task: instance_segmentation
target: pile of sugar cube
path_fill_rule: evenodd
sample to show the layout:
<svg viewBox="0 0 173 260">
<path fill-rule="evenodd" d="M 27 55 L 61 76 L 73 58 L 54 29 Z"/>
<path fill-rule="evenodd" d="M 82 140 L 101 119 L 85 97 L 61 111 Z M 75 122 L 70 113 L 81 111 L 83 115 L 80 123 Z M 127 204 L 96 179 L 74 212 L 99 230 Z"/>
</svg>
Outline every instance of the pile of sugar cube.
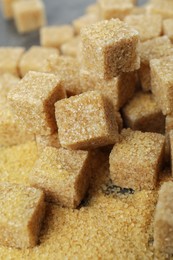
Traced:
<svg viewBox="0 0 173 260">
<path fill-rule="evenodd" d="M 16 145 L 35 138 L 37 144 L 39 157 L 34 166 L 29 178 L 31 187 L 25 187 L 16 184 L 0 183 L 0 200 L 1 210 L 0 214 L 1 244 L 20 248 L 31 247 L 36 245 L 45 210 L 45 200 L 66 207 L 77 208 L 85 196 L 89 187 L 92 174 L 91 165 L 94 150 L 108 147 L 110 168 L 110 177 L 114 184 L 121 187 L 136 190 L 150 190 L 157 189 L 160 171 L 173 160 L 173 42 L 172 28 L 173 24 L 173 2 L 169 0 L 152 0 L 144 6 L 140 7 L 136 6 L 134 0 L 98 0 L 98 2 L 88 7 L 85 15 L 73 21 L 73 25 L 51 26 L 45 26 L 40 29 L 40 46 L 33 46 L 27 51 L 20 47 L 10 48 L 0 47 L 0 87 L 2 95 L 0 99 L 1 112 L 0 119 L 0 146 Z M 168 253 L 173 253 L 173 183 L 169 181 L 164 183 L 160 188 L 158 202 L 156 208 L 154 226 L 154 247 Z M 24 1 L 15 1 L 14 10 Z M 18 225 L 18 214 L 23 225 Z M 20 21 L 26 29 L 27 26 L 24 21 Z M 14 211 L 13 203 L 18 204 Z"/>
</svg>

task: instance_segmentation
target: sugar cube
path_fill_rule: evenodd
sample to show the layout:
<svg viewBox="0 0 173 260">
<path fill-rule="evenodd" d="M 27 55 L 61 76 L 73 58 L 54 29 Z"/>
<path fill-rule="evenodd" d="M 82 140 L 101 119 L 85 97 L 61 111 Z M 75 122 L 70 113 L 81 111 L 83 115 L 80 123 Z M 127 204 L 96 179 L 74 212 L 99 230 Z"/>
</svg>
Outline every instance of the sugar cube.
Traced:
<svg viewBox="0 0 173 260">
<path fill-rule="evenodd" d="M 59 135 L 59 139 L 61 144 L 63 148 L 78 149 L 91 149 L 116 143 L 118 139 L 118 128 L 116 120 L 114 114 L 114 109 L 106 97 L 98 91 L 88 91 L 88 92 L 66 99 L 59 101 L 55 104 L 55 113 L 58 127 Z"/>
<path fill-rule="evenodd" d="M 156 186 L 159 172 L 161 169 L 163 163 L 164 149 L 165 138 L 163 135 L 156 133 L 143 133 L 139 131 L 134 131 L 130 129 L 124 129 L 121 134 L 120 138 L 120 142 L 116 144 L 111 152 L 110 157 L 110 176 L 115 185 L 125 188 L 131 188 L 135 190 L 147 189 L 154 189 Z"/>
<path fill-rule="evenodd" d="M 4 183 L 0 182 L 0 209 L 1 207 L 0 216 L 0 244 L 6 246 L 7 246 L 25 249 L 24 248 L 34 247 L 38 241 L 38 237 L 44 215 L 45 209 L 44 195 L 42 191 L 31 187 L 26 187 L 22 185 L 16 184 Z"/>
<path fill-rule="evenodd" d="M 58 149 L 53 147 L 46 147 L 43 151 L 36 163 L 30 175 L 30 181 L 31 185 L 35 187 L 40 188 L 45 192 L 46 196 L 46 200 L 68 207 L 72 208 L 76 208 L 84 197 L 88 188 L 91 176 L 90 167 L 89 152 L 85 151 L 77 151 L 67 150 L 62 148 Z"/>
</svg>

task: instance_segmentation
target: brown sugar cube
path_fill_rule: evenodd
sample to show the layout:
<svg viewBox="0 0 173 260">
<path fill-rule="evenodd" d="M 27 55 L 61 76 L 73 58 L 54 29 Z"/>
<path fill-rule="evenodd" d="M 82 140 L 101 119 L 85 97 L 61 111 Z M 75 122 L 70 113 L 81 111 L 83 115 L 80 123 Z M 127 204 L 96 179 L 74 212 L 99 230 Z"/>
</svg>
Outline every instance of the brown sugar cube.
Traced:
<svg viewBox="0 0 173 260">
<path fill-rule="evenodd" d="M 36 140 L 37 148 L 40 154 L 45 148 L 46 147 L 51 147 L 60 148 L 61 146 L 59 141 L 58 132 L 53 133 L 55 134 L 45 136 L 43 135 L 36 135 Z"/>
<path fill-rule="evenodd" d="M 173 100 L 173 72 L 172 74 L 173 68 L 173 56 L 163 58 L 159 59 L 154 59 L 150 61 L 151 75 L 151 81 L 152 91 L 155 96 L 156 101 L 161 109 L 163 114 L 166 115 L 170 114 L 173 112 L 173 108 L 172 104 Z"/>
<path fill-rule="evenodd" d="M 4 147 L 15 145 L 26 142 L 30 140 L 33 140 L 33 136 L 27 133 L 27 131 L 23 131 L 16 120 L 15 120 L 13 111 L 11 109 L 7 99 L 7 96 L 10 90 L 17 85 L 20 79 L 16 77 L 11 74 L 2 74 L 4 75 L 0 75 L 0 94 L 1 92 L 0 99 L 0 146 L 6 146 Z"/>
<path fill-rule="evenodd" d="M 37 161 L 30 175 L 30 179 L 31 185 L 35 187 L 40 188 L 45 192 L 46 196 L 46 200 L 55 203 L 65 206 L 65 207 L 76 208 L 80 203 L 84 197 L 88 189 L 91 175 L 90 166 L 89 151 L 77 151 L 67 150 L 62 148 L 58 149 L 53 147 L 46 147 L 40 157 Z"/>
<path fill-rule="evenodd" d="M 86 14 L 74 20 L 72 23 L 75 30 L 76 35 L 77 34 L 80 34 L 81 29 L 86 26 L 93 24 L 99 21 L 99 18 L 97 14 Z"/>
<path fill-rule="evenodd" d="M 20 33 L 24 33 L 39 29 L 41 26 L 45 25 L 46 21 L 45 8 L 43 2 L 40 0 L 29 0 L 25 1 L 20 1 L 14 2 L 13 6 L 13 10 L 14 18 L 17 30 Z"/>
<path fill-rule="evenodd" d="M 98 2 L 100 9 L 100 15 L 102 19 L 104 19 L 108 20 L 114 18 L 118 18 L 122 20 L 124 19 L 124 17 L 131 13 L 131 12 L 133 8 L 133 2 L 130 0 L 122 0 L 124 1 L 118 0 L 99 0 Z"/>
<path fill-rule="evenodd" d="M 139 130 L 143 132 L 151 132 L 162 133 L 163 135 L 165 128 L 165 116 L 163 115 L 161 110 L 156 103 L 152 94 L 149 93 L 137 92 L 131 100 L 123 107 L 122 112 L 123 118 L 125 123 L 127 127 L 129 127 L 134 130 Z"/>
<path fill-rule="evenodd" d="M 155 214 L 154 219 L 154 248 L 158 250 L 166 253 L 171 254 L 173 253 L 173 206 L 172 202 L 173 196 L 173 182 L 169 181 L 164 183 L 163 183 L 159 191 L 159 195 L 158 202 L 156 206 Z"/>
<path fill-rule="evenodd" d="M 0 216 L 0 244 L 4 246 L 14 247 L 23 249 L 36 246 L 43 218 L 44 218 L 45 208 L 44 195 L 42 191 L 31 187 L 26 187 L 22 185 L 16 184 L 4 183 L 0 182 L 0 209 L 1 207 Z"/>
<path fill-rule="evenodd" d="M 20 1 L 22 0 L 1 0 L 2 9 L 4 18 L 9 19 L 13 18 L 13 10 L 12 6 L 14 2 Z"/>
<path fill-rule="evenodd" d="M 32 46 L 29 50 L 24 53 L 20 61 L 19 66 L 20 73 L 23 78 L 27 72 L 31 71 L 46 72 L 48 60 L 51 57 L 55 55 L 57 56 L 59 53 L 59 51 L 57 49 L 53 48 L 49 48 L 38 46 Z"/>
<path fill-rule="evenodd" d="M 74 30 L 72 26 L 70 25 L 62 25 L 60 26 L 49 26 L 41 28 L 40 33 L 40 44 L 45 47 L 53 47 L 58 48 L 63 44 L 66 42 L 68 42 L 72 37 L 73 39 L 74 34 Z"/>
<path fill-rule="evenodd" d="M 79 94 L 81 93 L 80 83 L 79 76 L 79 71 L 80 65 L 77 59 L 72 57 L 64 56 L 53 56 L 48 60 L 48 64 L 47 69 L 46 71 L 54 74 L 58 76 L 60 79 L 67 92 L 68 97 L 69 96 Z"/>
<path fill-rule="evenodd" d="M 91 72 L 91 71 L 100 77 L 107 80 L 117 76 L 123 72 L 128 72 L 133 71 L 139 69 L 140 63 L 140 59 L 138 53 L 139 40 L 139 36 L 137 31 L 131 28 L 126 24 L 118 19 L 112 19 L 108 21 L 105 20 L 86 27 L 82 29 L 81 33 L 82 45 L 82 65 L 84 70 Z"/>
<path fill-rule="evenodd" d="M 91 90 L 97 90 L 101 92 L 103 94 L 110 100 L 117 111 L 133 96 L 135 90 L 136 82 L 136 74 L 133 72 L 127 73 L 123 73 L 119 76 L 110 80 L 105 80 L 101 78 L 98 78 L 97 75 L 88 72 L 81 69 L 80 74 L 80 85 L 82 92 L 85 92 Z"/>
<path fill-rule="evenodd" d="M 173 18 L 171 19 L 165 19 L 163 22 L 163 34 L 168 36 L 172 43 L 173 43 L 173 29 L 172 31 L 173 25 Z"/>
<path fill-rule="evenodd" d="M 25 49 L 21 47 L 0 47 L 0 74 L 9 73 L 14 75 L 15 76 L 19 76 L 18 65 L 19 67 L 19 62 L 21 58 L 22 54 L 23 54 Z"/>
<path fill-rule="evenodd" d="M 140 14 L 142 15 L 130 15 L 125 17 L 124 21 L 130 26 L 131 26 L 139 32 L 140 39 L 142 42 L 156 37 L 160 36 L 162 32 L 162 19 L 160 15 Z"/>
<path fill-rule="evenodd" d="M 164 147 L 165 137 L 160 134 L 156 133 L 143 133 L 139 131 L 135 131 L 128 129 L 123 130 L 120 138 L 120 142 L 115 145 L 110 155 L 110 176 L 115 185 L 126 188 L 131 188 L 135 190 L 148 189 L 154 189 L 156 185 L 159 172 L 162 165 L 163 158 L 164 154 Z"/>
<path fill-rule="evenodd" d="M 116 143 L 118 139 L 118 128 L 116 120 L 114 114 L 114 110 L 112 106 L 108 100 L 98 91 L 90 91 L 85 93 L 59 101 L 55 105 L 55 113 L 58 127 L 59 139 L 61 144 L 63 148 L 78 149 L 91 149 Z"/>
<path fill-rule="evenodd" d="M 171 42 L 167 36 L 161 36 L 163 37 L 158 37 L 147 41 L 140 44 L 140 52 L 141 62 L 141 66 L 139 70 L 139 75 L 143 91 L 147 91 L 151 89 L 151 85 L 150 66 L 150 60 L 153 59 L 157 59 L 166 56 L 173 55 L 173 47 L 171 43 Z"/>
<path fill-rule="evenodd" d="M 73 38 L 67 42 L 61 45 L 60 49 L 62 54 L 68 56 L 74 57 L 75 58 L 77 57 L 80 40 L 80 37 L 75 37 Z"/>
<path fill-rule="evenodd" d="M 13 90 L 11 90 L 8 96 L 11 106 L 16 114 L 17 117 L 20 121 L 21 126 L 28 130 L 28 132 L 35 134 L 44 135 L 49 135 L 53 133 L 57 130 L 57 127 L 55 119 L 55 112 L 54 103 L 58 100 L 66 97 L 65 91 L 59 79 L 55 75 L 51 74 L 38 72 L 34 72 L 30 71 L 25 76 Z"/>
<path fill-rule="evenodd" d="M 157 14 L 161 15 L 163 19 L 172 18 L 173 18 L 173 2 L 170 0 L 152 0 L 147 7 L 147 12 L 153 14 Z"/>
</svg>

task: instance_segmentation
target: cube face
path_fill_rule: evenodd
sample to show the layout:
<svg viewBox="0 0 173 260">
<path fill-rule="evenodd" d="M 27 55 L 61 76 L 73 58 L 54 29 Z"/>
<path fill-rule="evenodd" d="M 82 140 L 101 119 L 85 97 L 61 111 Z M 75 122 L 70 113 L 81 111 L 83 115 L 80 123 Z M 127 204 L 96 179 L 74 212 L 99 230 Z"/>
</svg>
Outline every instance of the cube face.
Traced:
<svg viewBox="0 0 173 260">
<path fill-rule="evenodd" d="M 68 41 L 72 38 L 73 38 L 74 34 L 74 30 L 72 26 L 68 25 L 64 25 L 60 26 L 53 26 L 45 27 L 41 28 L 40 33 L 40 41 L 42 46 L 47 47 L 53 47 L 58 48 L 63 44 Z"/>
<path fill-rule="evenodd" d="M 17 2 L 13 4 L 13 12 L 16 25 L 18 32 L 21 33 L 29 32 L 37 29 L 44 25 L 45 25 L 46 21 L 45 13 L 45 9 L 42 1 L 40 0 L 28 0 L 27 2 L 23 1 L 17 1 Z"/>
<path fill-rule="evenodd" d="M 77 59 L 71 57 L 67 57 L 61 56 L 60 57 L 56 56 L 51 56 L 48 62 L 47 71 L 48 72 L 50 72 L 58 76 L 61 80 L 63 85 L 67 92 L 67 95 L 70 96 L 74 95 L 79 94 L 82 92 L 81 90 L 79 78 L 79 70 L 80 68 L 79 63 Z"/>
<path fill-rule="evenodd" d="M 22 57 L 19 64 L 20 73 L 23 78 L 27 72 L 31 71 L 46 72 L 48 59 L 52 56 L 59 55 L 59 51 L 57 49 L 53 48 L 46 48 L 38 46 L 32 46 Z"/>
<path fill-rule="evenodd" d="M 167 57 L 159 59 L 155 59 L 151 60 L 150 64 L 151 72 L 151 79 L 152 91 L 156 99 L 156 101 L 161 109 L 163 114 L 166 115 L 171 114 L 173 111 L 172 105 L 173 95 L 173 77 L 172 73 L 173 65 L 173 60 L 172 56 L 168 57 Z"/>
<path fill-rule="evenodd" d="M 65 148 L 76 149 L 91 149 L 102 146 L 115 143 L 118 138 L 117 131 L 117 123 L 114 114 L 114 109 L 110 103 L 100 92 L 96 91 L 90 91 L 80 95 L 64 100 L 55 104 L 55 113 L 58 127 L 59 131 L 59 137 L 61 145 Z"/>
<path fill-rule="evenodd" d="M 20 185 L 7 183 L 0 183 L 0 204 L 1 208 L 0 229 L 1 233 L 0 238 L 0 244 L 5 246 L 9 246 L 19 248 L 26 248 L 35 246 L 37 244 L 39 232 L 44 215 L 45 209 L 44 196 L 43 192 L 37 189 Z"/>
<path fill-rule="evenodd" d="M 164 134 L 165 128 L 165 117 L 162 113 L 161 109 L 158 106 L 152 94 L 148 93 L 139 92 L 135 94 L 135 95 L 122 110 L 124 121 L 127 127 L 129 127 L 134 130 L 139 130 L 143 132 L 153 132 L 160 133 Z"/>
<path fill-rule="evenodd" d="M 111 79 L 119 74 L 123 72 L 129 72 L 134 70 L 139 69 L 140 64 L 140 59 L 138 55 L 138 49 L 139 37 L 137 32 L 129 27 L 118 19 L 112 19 L 108 21 L 102 21 L 87 27 L 83 28 L 81 32 L 82 46 L 82 65 L 83 69 L 97 74 L 102 78 L 107 79 Z"/>
<path fill-rule="evenodd" d="M 9 98 L 11 105 L 19 120 L 22 127 L 28 130 L 28 132 L 35 134 L 48 135 L 54 133 L 57 129 L 54 112 L 55 111 L 54 107 L 54 103 L 58 100 L 66 97 L 65 91 L 59 80 L 55 75 L 46 73 L 34 72 L 29 72 L 9 94 Z"/>
<path fill-rule="evenodd" d="M 81 69 L 80 74 L 80 84 L 82 92 L 90 91 L 91 90 L 95 90 L 99 91 L 104 95 L 110 100 L 117 111 L 133 96 L 135 90 L 136 82 L 136 75 L 134 72 L 128 73 L 124 73 L 117 77 L 112 79 L 113 80 L 105 80 L 101 78 L 98 78 L 97 75 L 88 72 Z"/>
<path fill-rule="evenodd" d="M 104 19 L 108 20 L 114 18 L 118 18 L 122 20 L 123 20 L 126 15 L 130 14 L 133 8 L 133 4 L 132 1 L 128 0 L 123 1 L 123 2 L 120 0 L 99 0 L 99 4 L 101 16 Z"/>
<path fill-rule="evenodd" d="M 9 73 L 14 75 L 15 76 L 19 76 L 18 69 L 19 64 L 21 57 L 24 52 L 24 48 L 20 47 L 13 47 L 15 48 L 7 47 L 1 47 L 0 50 L 0 74 Z"/>
<path fill-rule="evenodd" d="M 173 41 L 173 34 L 172 30 L 173 24 L 173 18 L 171 19 L 167 19 L 163 20 L 163 33 L 168 36 L 172 43 Z"/>
<path fill-rule="evenodd" d="M 124 19 L 126 23 L 136 29 L 139 33 L 140 39 L 142 42 L 156 37 L 160 36 L 162 31 L 162 19 L 160 15 L 154 15 L 144 14 L 142 15 L 130 15 L 126 17 Z"/>
<path fill-rule="evenodd" d="M 170 182 L 166 182 L 160 187 L 158 202 L 156 208 L 154 220 L 154 247 L 160 251 L 162 251 L 166 253 L 171 254 L 173 253 L 173 220 L 172 222 L 173 216 L 173 208 L 172 204 L 173 190 L 173 183 L 169 181 Z"/>
<path fill-rule="evenodd" d="M 140 44 L 141 68 L 140 66 L 139 73 L 139 75 L 142 87 L 144 91 L 148 91 L 151 90 L 151 85 L 150 66 L 150 60 L 155 59 L 157 59 L 168 56 L 173 54 L 173 48 L 171 42 L 167 36 L 161 36 L 163 37 L 158 37 L 147 41 Z"/>
<path fill-rule="evenodd" d="M 121 187 L 130 188 L 135 190 L 148 189 L 154 189 L 156 186 L 159 171 L 162 164 L 163 159 L 164 143 L 165 139 L 162 135 L 155 133 L 143 133 L 139 131 L 133 131 L 129 129 L 123 131 L 119 143 L 115 145 L 110 155 L 110 174 L 111 178 L 115 184 Z"/>
<path fill-rule="evenodd" d="M 30 182 L 34 187 L 38 187 L 44 190 L 47 200 L 68 207 L 75 208 L 78 206 L 85 195 L 89 185 L 90 177 L 90 172 L 89 153 L 86 151 L 78 151 L 66 150 L 62 148 L 58 149 L 52 147 L 48 147 L 44 149 L 44 150 L 39 159 L 36 163 L 34 168 L 30 176 Z"/>
</svg>

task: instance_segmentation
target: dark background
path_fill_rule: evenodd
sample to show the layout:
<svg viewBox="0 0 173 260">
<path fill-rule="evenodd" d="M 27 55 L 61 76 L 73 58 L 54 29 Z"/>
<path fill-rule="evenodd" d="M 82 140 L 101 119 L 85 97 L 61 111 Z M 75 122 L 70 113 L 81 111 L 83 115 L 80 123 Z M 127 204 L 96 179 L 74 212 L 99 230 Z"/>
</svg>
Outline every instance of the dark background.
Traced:
<svg viewBox="0 0 173 260">
<path fill-rule="evenodd" d="M 90 4 L 94 3 L 94 0 L 44 0 L 45 6 L 46 4 L 46 9 L 48 24 L 51 25 L 55 25 L 69 23 L 73 20 L 84 14 L 85 8 Z M 17 32 L 14 24 L 13 21 L 8 21 L 4 20 L 4 19 L 1 12 L 0 13 L 0 46 L 22 46 L 29 47 L 34 44 L 38 45 L 39 43 L 39 32 L 33 32 L 29 34 L 19 35 Z M 138 0 L 138 5 L 142 4 L 146 2 L 146 0 Z"/>
</svg>

